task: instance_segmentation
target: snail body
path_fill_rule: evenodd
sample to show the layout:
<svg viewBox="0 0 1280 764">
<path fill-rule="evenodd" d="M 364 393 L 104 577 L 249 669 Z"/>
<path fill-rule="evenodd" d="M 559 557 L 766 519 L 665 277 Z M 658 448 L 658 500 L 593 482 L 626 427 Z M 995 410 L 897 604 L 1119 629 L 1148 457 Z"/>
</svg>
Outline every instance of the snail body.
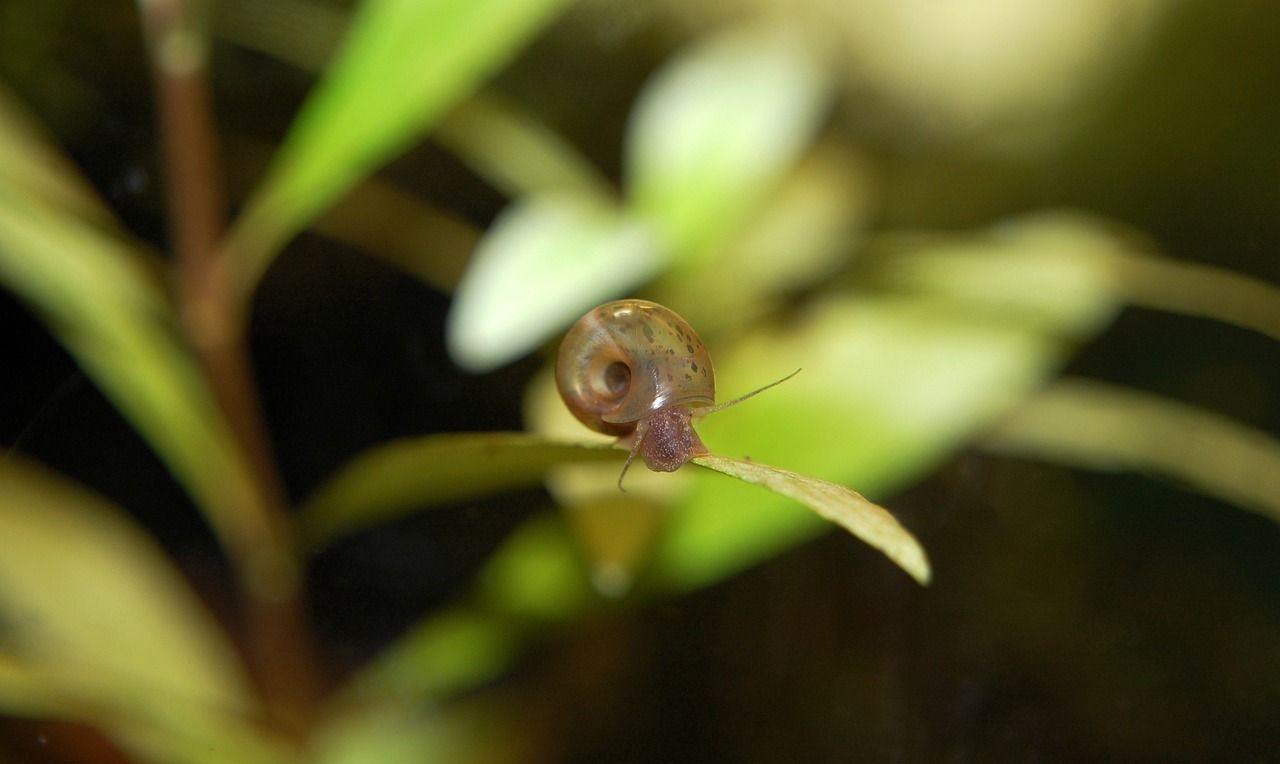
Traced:
<svg viewBox="0 0 1280 764">
<path fill-rule="evenodd" d="M 695 455 L 708 452 L 690 425 L 692 416 L 715 406 L 714 374 L 709 354 L 693 328 L 673 311 L 650 301 L 630 299 L 607 303 L 588 312 L 567 333 L 561 345 L 556 364 L 557 387 L 570 412 L 591 430 L 617 436 L 632 449 L 630 461 L 638 454 L 651 470 L 673 472 Z"/>
<path fill-rule="evenodd" d="M 734 405 L 791 376 L 724 404 L 716 405 L 714 373 L 708 350 L 691 326 L 674 311 L 647 300 L 629 299 L 606 303 L 586 313 L 567 333 L 559 349 L 556 366 L 556 385 L 565 404 L 578 420 L 594 431 L 617 436 L 619 444 L 631 450 L 618 483 L 638 454 L 651 470 L 669 472 L 677 469 L 694 457 L 709 453 L 692 427 L 692 419 Z"/>
</svg>

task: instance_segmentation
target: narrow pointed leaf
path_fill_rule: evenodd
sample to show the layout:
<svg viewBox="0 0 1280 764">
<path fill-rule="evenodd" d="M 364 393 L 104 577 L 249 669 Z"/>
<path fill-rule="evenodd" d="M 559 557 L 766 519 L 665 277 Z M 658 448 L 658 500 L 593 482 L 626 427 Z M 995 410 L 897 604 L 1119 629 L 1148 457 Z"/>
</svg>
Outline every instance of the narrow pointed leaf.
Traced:
<svg viewBox="0 0 1280 764">
<path fill-rule="evenodd" d="M 359 7 L 340 52 L 302 109 L 263 184 L 251 200 L 233 235 L 233 249 L 252 284 L 287 240 L 309 224 L 361 178 L 379 167 L 421 136 L 448 109 L 509 60 L 563 7 L 568 0 L 367 0 Z"/>
<path fill-rule="evenodd" d="M 1163 257 L 1136 254 L 1117 260 L 1117 269 L 1123 294 L 1136 304 L 1164 310 L 1213 319 L 1259 332 L 1275 340 L 1280 340 L 1280 288 L 1255 277 L 1204 264 L 1179 262 Z"/>
<path fill-rule="evenodd" d="M 32 198 L 40 199 L 57 209 L 93 222 L 106 228 L 114 227 L 116 223 L 114 216 L 68 159 L 48 141 L 37 124 L 5 89 L 0 88 L 0 186 L 15 189 Z"/>
<path fill-rule="evenodd" d="M 572 461 L 619 460 L 625 454 L 608 446 L 561 443 L 522 433 L 459 433 L 400 440 L 367 451 L 338 472 L 306 501 L 299 513 L 300 530 L 307 546 L 320 546 L 342 534 L 408 513 L 418 508 L 492 495 L 501 491 L 539 484 L 551 466 Z"/>
<path fill-rule="evenodd" d="M 1258 430 L 1213 413 L 1147 393 L 1094 381 L 1072 379 L 1061 381 L 1031 399 L 994 433 L 987 446 L 1001 452 L 1044 458 L 1092 469 L 1148 471 L 1183 482 L 1206 494 L 1260 513 L 1280 523 L 1280 442 Z"/>
<path fill-rule="evenodd" d="M 253 489 L 247 468 L 218 413 L 191 354 L 178 339 L 177 322 L 156 277 L 144 259 L 128 243 L 79 218 L 67 214 L 0 183 L 0 281 L 34 308 L 92 379 L 137 428 L 193 496 L 230 549 L 240 548 L 243 540 L 257 535 L 254 516 L 242 510 L 252 501 Z"/>
<path fill-rule="evenodd" d="M 931 570 L 923 549 L 913 535 L 903 527 L 887 510 L 844 486 L 763 464 L 714 455 L 694 457 L 696 464 L 766 488 L 801 503 L 825 519 L 842 527 L 866 543 L 879 550 L 924 586 L 930 582 Z"/>
</svg>

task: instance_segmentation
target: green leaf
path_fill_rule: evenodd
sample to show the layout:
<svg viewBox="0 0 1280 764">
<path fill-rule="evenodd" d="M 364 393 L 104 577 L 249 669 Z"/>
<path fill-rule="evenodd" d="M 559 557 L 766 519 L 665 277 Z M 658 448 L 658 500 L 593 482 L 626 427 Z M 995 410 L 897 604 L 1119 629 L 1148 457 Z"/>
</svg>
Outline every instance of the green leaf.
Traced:
<svg viewBox="0 0 1280 764">
<path fill-rule="evenodd" d="M 4 88 L 0 86 L 0 187 L 19 189 L 24 193 L 68 214 L 93 222 L 105 228 L 112 228 L 117 224 L 113 215 L 65 156 L 56 150 L 46 138 L 39 127 Z"/>
<path fill-rule="evenodd" d="M 899 293 L 837 296 L 811 303 L 781 326 L 744 333 L 732 347 L 712 347 L 719 391 L 728 398 L 803 367 L 802 375 L 741 405 L 705 418 L 696 426 L 713 453 L 768 463 L 858 489 L 878 499 L 909 484 L 1028 397 L 1060 366 L 1071 342 L 1099 330 L 1115 310 L 1114 257 L 1130 246 L 1098 223 L 1082 218 L 1051 215 L 1014 220 L 975 236 L 925 237 L 899 241 L 871 273 L 895 273 L 878 283 L 895 285 Z M 744 484 L 695 473 L 692 490 L 672 514 L 671 529 L 658 553 L 656 574 L 680 590 L 705 586 L 826 531 L 825 524 L 788 506 L 787 501 Z M 993 276 L 989 290 L 965 268 Z M 898 269 L 894 258 L 924 258 Z"/>
<path fill-rule="evenodd" d="M 217 410 L 190 353 L 179 341 L 174 317 L 154 272 L 134 248 L 89 223 L 41 202 L 18 188 L 0 183 L 0 281 L 35 308 L 89 376 L 138 429 L 194 497 L 227 547 L 240 550 L 243 540 L 257 535 L 253 516 L 242 510 L 254 500 L 249 472 Z"/>
<path fill-rule="evenodd" d="M 703 41 L 670 63 L 648 84 L 635 109 L 627 137 L 627 190 L 634 211 L 661 231 L 665 243 L 677 257 L 698 260 L 710 256 L 738 232 L 755 208 L 810 144 L 828 105 L 829 84 L 812 46 L 777 29 L 747 29 L 718 34 Z"/>
<path fill-rule="evenodd" d="M 449 149 L 492 185 L 512 199 L 537 193 L 572 193 L 604 200 L 614 198 L 614 190 L 604 175 L 570 144 L 516 105 L 490 93 L 482 93 L 471 97 L 454 110 L 441 122 L 433 136 L 433 141 Z"/>
<path fill-rule="evenodd" d="M 527 353 L 591 308 L 658 275 L 673 259 L 710 254 L 744 226 L 748 216 L 809 143 L 826 102 L 826 84 L 819 68 L 796 40 L 776 32 L 740 31 L 714 38 L 678 61 L 654 80 L 637 106 L 629 139 L 630 206 L 622 210 L 596 189 L 600 184 L 544 139 L 540 142 L 544 182 L 574 191 L 524 199 L 500 219 L 481 244 L 458 289 L 449 327 L 449 350 L 457 363 L 473 371 L 487 371 Z"/>
<path fill-rule="evenodd" d="M 1203 264 L 1178 262 L 1167 258 L 1135 253 L 1118 259 L 1116 270 L 1119 276 L 1120 288 L 1128 299 L 1139 305 L 1213 319 L 1261 333 L 1275 340 L 1280 340 L 1280 288 L 1254 277 Z"/>
<path fill-rule="evenodd" d="M 345 533 L 405 514 L 424 506 L 449 503 L 537 484 L 552 466 L 571 461 L 621 460 L 623 453 L 607 446 L 587 446 L 553 442 L 523 433 L 460 433 L 401 440 L 368 450 L 339 471 L 307 500 L 299 512 L 299 526 L 306 546 L 320 546 Z"/>
<path fill-rule="evenodd" d="M 823 518 L 844 528 L 858 538 L 882 552 L 924 586 L 928 584 L 931 575 L 929 563 L 919 542 L 885 509 L 846 487 L 763 464 L 713 455 L 706 455 L 693 458 L 696 464 L 766 488 L 803 504 Z"/>
<path fill-rule="evenodd" d="M 131 744 L 166 747 L 173 761 L 214 761 L 217 757 L 257 752 L 244 760 L 269 761 L 271 746 L 245 721 L 259 712 L 234 651 L 162 553 L 145 535 L 124 519 L 113 506 L 51 474 L 12 457 L 0 462 L 0 703 L 11 713 L 37 713 L 89 721 Z"/>
<path fill-rule="evenodd" d="M 487 371 L 533 350 L 555 332 L 568 326 L 586 311 L 655 275 L 663 266 L 649 228 L 620 213 L 613 205 L 590 197 L 559 195 L 523 201 L 504 213 L 482 241 L 457 290 L 447 329 L 450 354 L 459 365 L 474 371 Z"/>
<path fill-rule="evenodd" d="M 771 464 L 883 496 L 917 478 L 997 416 L 1009 410 L 1033 390 L 1060 360 L 1060 342 L 1013 323 L 1002 324 L 944 301 L 927 298 L 835 299 L 813 305 L 804 318 L 774 332 L 755 334 L 717 357 L 717 381 L 728 397 L 800 366 L 801 375 L 739 406 L 709 416 L 697 426 L 712 452 Z M 697 474 L 692 492 L 673 512 L 671 529 L 658 554 L 659 575 L 678 589 L 703 587 L 823 532 L 827 527 L 781 498 L 740 483 Z"/>
<path fill-rule="evenodd" d="M 849 252 L 857 250 L 873 213 L 875 181 L 871 164 L 857 152 L 833 139 L 819 143 L 790 170 L 730 244 L 713 257 L 663 275 L 648 289 L 665 303 L 680 306 L 682 316 L 706 338 L 724 330 L 732 333 L 793 301 L 796 294 L 830 281 L 832 276 L 848 269 Z"/>
<path fill-rule="evenodd" d="M 232 236 L 232 251 L 239 258 L 251 283 L 261 275 L 280 248 L 360 179 L 406 148 L 450 108 L 507 61 L 561 9 L 568 0 L 367 0 L 359 8 L 340 53 L 302 109 L 263 184 L 250 201 Z"/>
<path fill-rule="evenodd" d="M 1280 523 L 1280 443 L 1263 432 L 1212 413 L 1147 393 L 1094 381 L 1071 379 L 1059 382 L 1030 400 L 993 434 L 986 445 L 999 452 L 1043 458 L 1092 469 L 1147 471 L 1181 481 L 1208 495 L 1254 511 Z"/>
<path fill-rule="evenodd" d="M 869 282 L 882 288 L 923 292 L 989 313 L 994 319 L 1054 334 L 1087 335 L 1102 326 L 1116 313 L 1119 298 L 1118 275 L 1121 264 L 1133 256 L 1131 249 L 1138 244 L 1114 235 L 1103 222 L 1078 214 L 1054 211 L 1017 218 L 972 235 L 886 234 L 872 244 Z"/>
</svg>

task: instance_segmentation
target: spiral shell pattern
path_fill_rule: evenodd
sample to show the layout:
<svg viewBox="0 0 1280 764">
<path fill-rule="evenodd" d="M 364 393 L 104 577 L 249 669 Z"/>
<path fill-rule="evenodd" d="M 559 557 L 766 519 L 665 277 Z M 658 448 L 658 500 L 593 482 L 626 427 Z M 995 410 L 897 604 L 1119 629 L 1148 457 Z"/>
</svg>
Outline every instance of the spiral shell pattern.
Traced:
<svg viewBox="0 0 1280 764">
<path fill-rule="evenodd" d="M 674 406 L 699 407 L 715 404 L 714 375 L 709 354 L 692 327 L 673 311 L 650 301 L 630 299 L 607 303 L 588 312 L 568 331 L 560 347 L 556 367 L 557 387 L 568 409 L 584 424 L 595 431 L 622 436 L 634 430 L 638 421 L 654 412 Z"/>
</svg>

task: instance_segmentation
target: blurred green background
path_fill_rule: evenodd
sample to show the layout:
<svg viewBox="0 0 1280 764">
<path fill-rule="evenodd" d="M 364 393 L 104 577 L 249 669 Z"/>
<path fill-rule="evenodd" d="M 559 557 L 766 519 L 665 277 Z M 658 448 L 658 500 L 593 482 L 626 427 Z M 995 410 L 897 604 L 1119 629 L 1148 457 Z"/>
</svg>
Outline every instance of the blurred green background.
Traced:
<svg viewBox="0 0 1280 764">
<path fill-rule="evenodd" d="M 1265 0 L 766 2 L 220 0 L 207 3 L 0 0 L 0 351 L 0 759 L 16 761 L 773 761 L 1280 760 L 1280 218 L 1280 26 Z M 803 367 L 797 379 L 699 425 L 710 448 L 845 484 L 888 506 L 926 548 L 934 573 L 927 587 L 790 501 L 692 466 L 670 476 L 629 473 L 627 495 L 616 492 L 617 455 L 564 445 L 591 438 L 563 412 L 546 372 L 558 335 L 589 306 L 623 295 L 656 299 L 687 317 L 709 345 L 724 400 Z M 204 155 L 158 115 L 188 62 L 206 63 L 218 146 L 208 183 L 228 220 L 213 256 L 231 265 L 256 391 L 287 509 L 286 540 L 257 545 L 264 479 L 187 332 L 177 191 L 162 154 Z M 277 718 L 254 612 L 291 597 L 304 605 L 303 732 Z M 143 24 L 182 10 L 193 16 L 172 38 Z"/>
</svg>

